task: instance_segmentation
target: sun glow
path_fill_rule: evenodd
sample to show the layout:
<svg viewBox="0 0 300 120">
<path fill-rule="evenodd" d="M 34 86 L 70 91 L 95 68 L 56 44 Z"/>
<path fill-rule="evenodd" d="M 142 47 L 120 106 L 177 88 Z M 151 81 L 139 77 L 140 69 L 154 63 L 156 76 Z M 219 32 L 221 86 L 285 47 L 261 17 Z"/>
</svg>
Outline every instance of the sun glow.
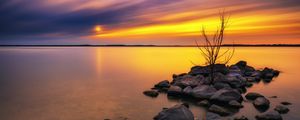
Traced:
<svg viewBox="0 0 300 120">
<path fill-rule="evenodd" d="M 96 25 L 98 26 L 95 26 L 94 30 L 98 33 L 102 31 L 103 30 L 101 26 L 100 25 Z"/>
</svg>

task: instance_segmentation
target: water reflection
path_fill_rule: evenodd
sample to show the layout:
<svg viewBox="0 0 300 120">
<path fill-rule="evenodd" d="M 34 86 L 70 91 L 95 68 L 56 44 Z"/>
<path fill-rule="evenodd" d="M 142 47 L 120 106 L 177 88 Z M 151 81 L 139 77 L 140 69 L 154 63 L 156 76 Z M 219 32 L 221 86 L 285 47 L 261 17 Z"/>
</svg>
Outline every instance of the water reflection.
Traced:
<svg viewBox="0 0 300 120">
<path fill-rule="evenodd" d="M 151 88 L 153 84 L 165 79 L 171 79 L 172 74 L 187 72 L 194 64 L 201 64 L 203 60 L 199 51 L 195 48 L 133 47 L 135 48 L 121 47 L 103 47 L 99 48 L 0 48 L 0 76 L 2 76 L 0 87 L 0 118 L 8 120 L 20 120 L 27 118 L 32 120 L 55 119 L 98 119 L 121 119 L 125 117 L 133 120 L 150 119 L 160 111 L 164 107 L 169 107 L 182 101 L 175 98 L 175 100 L 167 99 L 167 95 L 161 94 L 156 98 L 150 98 L 143 95 L 142 91 Z M 272 47 L 268 48 L 260 47 L 238 47 L 234 57 L 230 63 L 234 63 L 241 59 L 248 61 L 248 63 L 256 68 L 262 68 L 266 66 L 281 70 L 282 74 L 272 82 L 268 84 L 263 83 L 259 83 L 247 90 L 259 92 L 267 96 L 278 96 L 278 98 L 270 98 L 271 102 L 270 110 L 277 104 L 282 101 L 288 101 L 294 103 L 290 108 L 290 113 L 282 116 L 286 119 L 300 119 L 297 115 L 300 105 L 296 102 L 300 98 L 297 93 L 300 92 L 298 77 L 296 73 L 300 67 L 300 63 L 298 61 L 300 57 L 300 48 L 288 48 Z M 242 114 L 247 116 L 251 119 L 255 114 L 259 113 L 252 104 L 245 102 L 244 107 L 237 115 Z M 204 109 L 192 105 L 191 108 L 195 115 L 199 117 L 203 113 Z"/>
</svg>

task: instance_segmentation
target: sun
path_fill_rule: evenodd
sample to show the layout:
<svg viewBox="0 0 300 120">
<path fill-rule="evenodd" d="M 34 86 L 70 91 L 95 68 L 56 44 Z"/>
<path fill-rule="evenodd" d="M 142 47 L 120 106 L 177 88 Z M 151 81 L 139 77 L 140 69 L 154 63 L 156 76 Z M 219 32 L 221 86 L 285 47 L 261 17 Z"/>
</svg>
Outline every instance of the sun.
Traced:
<svg viewBox="0 0 300 120">
<path fill-rule="evenodd" d="M 101 32 L 102 31 L 102 27 L 100 25 L 96 25 L 94 29 L 96 32 Z"/>
</svg>

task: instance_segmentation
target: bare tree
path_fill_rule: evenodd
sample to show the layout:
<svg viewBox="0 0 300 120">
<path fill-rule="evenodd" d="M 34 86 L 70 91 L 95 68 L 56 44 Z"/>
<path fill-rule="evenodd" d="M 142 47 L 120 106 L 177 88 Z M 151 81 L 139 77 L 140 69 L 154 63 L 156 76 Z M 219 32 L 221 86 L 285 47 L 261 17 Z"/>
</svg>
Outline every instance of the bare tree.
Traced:
<svg viewBox="0 0 300 120">
<path fill-rule="evenodd" d="M 234 47 L 230 48 L 226 48 L 228 49 L 224 51 L 222 46 L 224 41 L 224 36 L 225 30 L 228 26 L 229 16 L 227 17 L 225 16 L 225 12 L 223 11 L 224 12 L 220 12 L 219 17 L 220 15 L 220 24 L 214 34 L 210 37 L 208 35 L 206 31 L 205 27 L 202 27 L 201 33 L 204 40 L 202 45 L 199 45 L 197 41 L 196 42 L 197 46 L 200 50 L 202 54 L 202 55 L 205 59 L 206 64 L 209 66 L 211 83 L 212 82 L 214 81 L 215 68 L 215 65 L 219 63 L 222 64 L 227 64 L 233 56 L 235 50 Z"/>
</svg>

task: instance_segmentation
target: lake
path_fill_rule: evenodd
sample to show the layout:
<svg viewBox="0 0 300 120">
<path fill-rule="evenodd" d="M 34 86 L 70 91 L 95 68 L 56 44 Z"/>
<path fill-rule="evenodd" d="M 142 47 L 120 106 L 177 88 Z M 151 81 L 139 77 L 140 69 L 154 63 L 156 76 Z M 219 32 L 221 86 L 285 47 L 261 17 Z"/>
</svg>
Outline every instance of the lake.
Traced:
<svg viewBox="0 0 300 120">
<path fill-rule="evenodd" d="M 202 64 L 203 60 L 198 49 L 191 47 L 0 47 L 0 120 L 7 120 L 101 120 L 105 119 L 118 120 L 128 119 L 131 120 L 150 120 L 161 111 L 163 107 L 170 107 L 183 101 L 176 99 L 168 99 L 166 94 L 161 94 L 156 98 L 151 98 L 143 95 L 143 91 L 152 88 L 155 83 L 166 79 L 172 81 L 172 74 L 187 73 L 194 64 Z M 250 65 L 256 68 L 270 67 L 282 71 L 280 75 L 268 84 L 261 82 L 248 89 L 248 91 L 258 92 L 266 96 L 278 96 L 278 98 L 268 98 L 271 102 L 270 110 L 283 101 L 287 101 L 292 103 L 289 113 L 282 115 L 285 120 L 300 120 L 300 70 L 300 47 L 236 47 L 234 56 L 230 64 L 234 64 L 240 60 L 245 60 Z M 237 113 L 233 115 L 244 115 L 251 119 L 259 113 L 250 102 L 243 102 L 244 107 Z M 204 113 L 206 109 L 190 104 L 190 108 L 196 117 L 201 117 Z"/>
</svg>

